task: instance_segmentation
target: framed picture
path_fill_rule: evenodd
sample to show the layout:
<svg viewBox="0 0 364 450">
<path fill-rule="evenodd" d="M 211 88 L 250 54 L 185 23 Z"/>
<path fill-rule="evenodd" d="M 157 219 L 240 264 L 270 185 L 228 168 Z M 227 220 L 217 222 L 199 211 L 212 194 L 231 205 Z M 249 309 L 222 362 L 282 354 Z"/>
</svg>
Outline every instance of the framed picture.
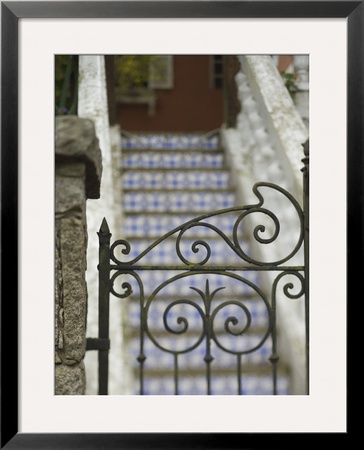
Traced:
<svg viewBox="0 0 364 450">
<path fill-rule="evenodd" d="M 357 295 L 358 280 L 362 273 L 363 229 L 363 81 L 364 77 L 363 38 L 364 7 L 361 1 L 212 1 L 1 2 L 2 85 L 1 90 L 1 392 L 1 448 L 91 448 L 196 448 L 223 449 L 274 445 L 275 439 L 290 438 L 291 433 L 300 433 L 301 443 L 309 443 L 313 433 L 334 434 L 337 440 L 348 437 L 346 421 L 346 300 Z M 312 148 L 312 219 L 315 223 L 312 242 L 312 289 L 316 293 L 311 312 L 312 329 L 311 386 L 310 395 L 280 398 L 220 396 L 215 399 L 125 396 L 54 396 L 53 361 L 54 198 L 54 54 L 153 54 L 157 52 L 167 55 L 191 53 L 202 54 L 310 54 L 310 96 L 310 137 Z"/>
</svg>

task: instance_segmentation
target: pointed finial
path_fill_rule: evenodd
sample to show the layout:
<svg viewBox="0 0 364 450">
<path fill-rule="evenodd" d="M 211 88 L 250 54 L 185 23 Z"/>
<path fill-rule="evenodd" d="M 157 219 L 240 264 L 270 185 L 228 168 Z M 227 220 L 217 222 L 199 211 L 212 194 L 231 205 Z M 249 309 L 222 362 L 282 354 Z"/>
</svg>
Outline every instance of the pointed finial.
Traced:
<svg viewBox="0 0 364 450">
<path fill-rule="evenodd" d="M 96 234 L 98 234 L 100 243 L 102 242 L 106 243 L 110 241 L 111 235 L 108 224 L 105 218 L 103 218 L 102 224 L 101 224 L 99 232 Z"/>
<path fill-rule="evenodd" d="M 309 155 L 309 140 L 306 140 L 306 141 L 303 146 L 304 150 L 304 153 L 307 158 Z"/>
<path fill-rule="evenodd" d="M 102 234 L 109 234 L 110 232 L 110 230 L 107 222 L 105 217 L 104 217 L 102 222 L 100 228 L 99 232 Z"/>
<path fill-rule="evenodd" d="M 301 160 L 304 164 L 304 166 L 301 170 L 304 174 L 308 174 L 309 156 L 309 140 L 305 140 L 307 141 L 303 144 L 303 148 L 305 157 Z"/>
</svg>

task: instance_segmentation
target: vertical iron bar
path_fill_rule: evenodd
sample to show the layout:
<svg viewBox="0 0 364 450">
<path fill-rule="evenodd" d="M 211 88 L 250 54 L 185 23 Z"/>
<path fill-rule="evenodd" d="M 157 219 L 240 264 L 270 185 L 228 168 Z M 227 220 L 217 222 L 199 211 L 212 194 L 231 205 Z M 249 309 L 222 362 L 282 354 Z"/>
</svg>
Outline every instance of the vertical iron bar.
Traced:
<svg viewBox="0 0 364 450">
<path fill-rule="evenodd" d="M 177 395 L 179 394 L 178 389 L 178 354 L 174 354 L 174 377 L 175 391 L 175 395 Z"/>
<path fill-rule="evenodd" d="M 309 141 L 306 141 L 304 148 L 304 152 L 305 156 L 302 160 L 304 164 L 303 173 L 303 202 L 304 224 L 304 262 L 305 284 L 305 310 L 306 332 L 306 384 L 307 396 L 309 393 L 309 357 L 310 359 L 309 350 L 310 350 L 309 345 L 309 296 Z"/>
<path fill-rule="evenodd" d="M 137 358 L 138 362 L 140 363 L 139 370 L 140 391 L 140 395 L 144 395 L 144 363 L 146 359 L 146 357 L 144 353 L 144 332 L 146 325 L 146 320 L 144 307 L 143 302 L 143 297 L 141 294 L 140 299 L 140 309 L 141 313 L 140 322 L 140 352 L 138 357 Z"/>
<path fill-rule="evenodd" d="M 206 365 L 207 388 L 207 395 L 211 395 L 211 367 L 210 365 L 214 358 L 211 354 L 211 326 L 210 319 L 209 315 L 206 316 L 207 322 L 206 344 L 206 354 L 204 358 Z"/>
<path fill-rule="evenodd" d="M 272 365 L 272 373 L 273 391 L 273 395 L 277 395 L 277 365 L 279 358 L 277 352 L 277 346 L 276 323 L 276 307 L 275 296 L 273 297 L 272 310 L 273 314 L 272 321 L 272 354 L 270 358 L 269 359 Z"/>
<path fill-rule="evenodd" d="M 210 365 L 214 358 L 211 354 L 212 325 L 210 313 L 211 303 L 212 298 L 210 294 L 209 282 L 210 281 L 206 280 L 206 291 L 204 300 L 206 313 L 206 354 L 204 358 L 206 365 L 207 387 L 207 395 L 211 395 L 211 367 Z"/>
<path fill-rule="evenodd" d="M 277 366 L 279 359 L 277 351 L 277 338 L 276 315 L 276 293 L 278 281 L 283 277 L 285 272 L 282 272 L 274 281 L 272 288 L 272 302 L 271 309 L 272 313 L 269 319 L 271 321 L 270 325 L 271 329 L 272 349 L 272 353 L 269 359 L 272 365 L 272 375 L 273 391 L 273 395 L 277 395 Z"/>
<path fill-rule="evenodd" d="M 208 355 L 206 358 L 205 356 L 206 365 L 207 365 L 206 369 L 207 373 L 207 395 L 211 395 L 211 369 L 210 365 L 211 361 L 211 355 L 209 359 Z"/>
<path fill-rule="evenodd" d="M 144 366 L 145 356 L 141 353 L 139 357 L 137 358 L 140 364 L 139 371 L 139 376 L 140 388 L 139 386 L 140 395 L 144 395 Z"/>
<path fill-rule="evenodd" d="M 238 354 L 237 357 L 237 366 L 238 384 L 238 395 L 242 395 L 242 381 L 241 376 L 242 378 L 241 369 L 241 359 L 242 355 L 240 354 Z"/>
<path fill-rule="evenodd" d="M 211 395 L 211 369 L 210 365 L 214 358 L 212 357 L 211 352 L 211 334 L 210 327 L 211 327 L 209 314 L 206 317 L 207 326 L 206 341 L 206 354 L 204 358 L 206 365 L 207 388 L 207 395 Z"/>
<path fill-rule="evenodd" d="M 109 307 L 110 277 L 110 242 L 111 234 L 106 219 L 104 218 L 98 233 L 99 239 L 99 339 L 109 339 Z M 103 350 L 99 350 L 98 359 L 99 366 L 98 371 L 99 381 L 99 395 L 108 395 L 108 360 L 109 352 L 108 348 Z"/>
</svg>

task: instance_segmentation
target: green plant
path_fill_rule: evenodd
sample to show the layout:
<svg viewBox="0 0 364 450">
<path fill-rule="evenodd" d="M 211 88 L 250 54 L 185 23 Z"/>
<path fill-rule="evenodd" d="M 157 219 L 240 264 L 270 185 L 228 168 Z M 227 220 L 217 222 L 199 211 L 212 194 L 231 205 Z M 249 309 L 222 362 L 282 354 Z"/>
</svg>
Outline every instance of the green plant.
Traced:
<svg viewBox="0 0 364 450">
<path fill-rule="evenodd" d="M 285 72 L 281 72 L 281 75 L 285 85 L 288 91 L 292 98 L 299 90 L 299 89 L 295 82 L 295 76 L 293 73 Z"/>
<path fill-rule="evenodd" d="M 77 110 L 78 75 L 78 56 L 74 55 L 55 55 L 55 111 L 56 115 L 76 114 Z"/>
<path fill-rule="evenodd" d="M 122 55 L 118 56 L 115 56 L 115 74 L 116 86 L 125 92 L 131 93 L 134 92 L 136 93 L 147 89 L 151 80 L 156 80 L 163 72 L 163 58 L 155 55 Z"/>
</svg>

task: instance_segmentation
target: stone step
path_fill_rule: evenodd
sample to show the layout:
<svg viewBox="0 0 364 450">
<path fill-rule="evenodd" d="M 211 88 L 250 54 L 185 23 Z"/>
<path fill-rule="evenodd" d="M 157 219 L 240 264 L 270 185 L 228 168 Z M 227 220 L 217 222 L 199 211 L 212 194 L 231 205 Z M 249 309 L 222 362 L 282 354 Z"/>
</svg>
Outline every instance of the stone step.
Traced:
<svg viewBox="0 0 364 450">
<path fill-rule="evenodd" d="M 130 213 L 125 216 L 123 230 L 124 235 L 128 239 L 142 237 L 156 240 L 165 234 L 195 218 L 201 216 L 207 212 L 203 211 L 188 211 L 184 214 L 179 211 L 172 213 L 161 212 L 149 212 L 148 214 L 137 212 Z M 202 221 L 213 225 L 226 234 L 231 235 L 234 224 L 239 214 L 237 213 L 229 213 L 211 217 Z M 194 233 L 196 237 L 211 236 L 217 235 L 214 231 L 206 227 L 198 226 L 194 228 Z"/>
<path fill-rule="evenodd" d="M 123 294 L 123 282 L 131 283 L 132 295 L 122 300 L 128 309 L 127 339 L 135 378 L 135 394 L 139 391 L 140 319 L 140 294 L 144 306 L 148 305 L 148 330 L 156 341 L 168 350 L 180 352 L 198 341 L 204 324 L 196 305 L 206 313 L 203 297 L 207 295 L 207 279 L 210 294 L 216 291 L 211 302 L 211 313 L 216 312 L 214 323 L 214 336 L 227 352 L 211 340 L 211 395 L 236 395 L 238 386 L 237 375 L 237 356 L 229 352 L 248 351 L 241 359 L 241 384 L 244 395 L 272 395 L 271 337 L 262 344 L 269 322 L 267 302 L 271 292 L 261 294 L 267 298 L 260 297 L 255 288 L 260 289 L 260 271 L 236 270 L 248 266 L 213 229 L 198 224 L 183 234 L 180 250 L 183 257 L 194 265 L 204 259 L 207 253 L 203 245 L 197 245 L 198 253 L 193 252 L 193 244 L 201 239 L 211 248 L 211 255 L 205 266 L 210 266 L 205 273 L 192 272 L 176 252 L 176 239 L 180 231 L 159 243 L 135 264 L 148 269 L 157 266 L 165 270 L 136 270 L 137 279 L 131 275 L 120 275 L 114 281 L 113 288 Z M 124 221 L 123 232 L 131 247 L 131 252 L 122 259 L 120 252 L 115 255 L 123 261 L 132 261 L 165 234 L 193 219 L 236 205 L 235 193 L 231 185 L 230 174 L 217 136 L 209 140 L 197 135 L 168 135 L 150 136 L 146 134 L 127 141 L 123 138 L 122 153 L 122 180 Z M 171 352 L 160 350 L 145 332 L 144 347 L 144 395 L 174 395 L 174 371 L 175 357 Z M 178 355 L 178 394 L 183 395 L 206 395 L 206 343 L 204 338 L 195 349 Z M 240 213 L 232 212 L 200 219 L 222 231 L 231 241 L 234 225 Z M 289 377 L 283 362 L 278 363 L 278 394 L 289 394 Z M 249 255 L 249 242 L 243 239 L 243 224 L 239 224 L 239 245 Z M 240 336 L 238 335 L 250 318 L 250 329 Z M 166 270 L 167 265 L 174 266 L 174 270 Z M 189 328 L 183 333 L 186 323 Z"/>
<path fill-rule="evenodd" d="M 218 305 L 226 299 L 230 302 L 233 297 L 239 301 L 244 300 L 254 312 L 254 317 L 258 317 L 258 310 L 263 314 L 266 310 L 263 295 L 266 299 L 270 299 L 270 292 L 261 293 L 259 280 L 260 274 L 256 271 L 241 271 L 237 270 L 225 272 L 221 270 L 209 269 L 209 273 L 192 271 L 185 266 L 183 270 L 140 270 L 136 267 L 133 272 L 139 277 L 139 282 L 142 286 L 142 291 L 135 276 L 120 273 L 113 281 L 113 288 L 116 294 L 124 295 L 126 291 L 124 282 L 129 284 L 134 296 L 141 295 L 144 302 L 153 301 L 153 307 L 149 312 L 157 317 L 162 317 L 168 302 L 163 301 L 166 297 L 170 303 L 174 299 L 191 299 L 195 302 L 202 302 L 201 297 L 194 289 L 205 291 L 206 282 L 208 279 L 211 292 L 219 290 L 214 296 L 214 305 Z M 128 304 L 135 320 L 136 320 L 140 312 L 138 302 L 130 300 L 127 296 L 123 301 Z M 228 307 L 220 313 L 224 314 L 232 308 Z M 253 303 L 249 302 L 252 297 L 258 297 Z M 241 313 L 240 308 L 233 305 L 232 310 L 238 309 Z M 174 311 L 180 311 L 178 306 Z M 194 309 L 192 313 L 198 313 Z"/>
<path fill-rule="evenodd" d="M 179 154 L 180 155 L 187 155 L 193 153 L 193 154 L 210 155 L 223 155 L 225 151 L 221 148 L 179 148 L 175 149 L 171 148 L 129 148 L 127 147 L 122 149 L 122 156 L 130 155 L 147 154 L 154 153 L 158 155 L 164 155 L 168 154 L 173 155 Z"/>
<path fill-rule="evenodd" d="M 193 264 L 197 264 L 202 261 L 207 254 L 206 245 L 210 248 L 210 255 L 208 265 L 225 266 L 232 266 L 244 263 L 241 259 L 221 236 L 215 237 L 212 239 L 208 237 L 196 237 L 192 228 L 184 233 L 177 248 L 185 258 Z M 176 239 L 171 237 L 162 241 L 149 250 L 147 254 L 140 260 L 140 264 L 147 265 L 155 264 L 172 265 L 182 264 L 177 254 Z M 156 243 L 142 239 L 134 240 L 128 240 L 131 247 L 129 254 L 124 256 L 120 254 L 119 258 L 121 261 L 125 260 L 129 261 L 137 257 Z M 241 239 L 239 239 L 239 246 L 247 253 L 250 253 L 250 243 Z M 201 244 L 196 244 L 197 241 L 201 241 Z"/>
<path fill-rule="evenodd" d="M 121 146 L 123 150 L 132 148 L 139 149 L 195 149 L 216 149 L 220 147 L 219 142 L 219 136 L 215 133 L 163 133 L 157 134 L 143 133 L 133 134 L 122 132 L 122 139 Z"/>
<path fill-rule="evenodd" d="M 144 369 L 144 375 L 151 377 L 158 377 L 173 376 L 174 370 L 174 359 L 170 353 L 159 351 L 157 359 L 151 352 L 148 359 L 148 350 L 147 348 L 145 354 L 147 357 Z M 201 349 L 197 349 L 183 357 L 179 356 L 180 360 L 178 365 L 180 377 L 193 377 L 206 375 L 206 364 L 204 360 L 206 349 L 202 344 Z M 242 372 L 242 376 L 249 374 L 258 376 L 265 375 L 271 375 L 272 371 L 272 366 L 269 360 L 271 354 L 270 349 L 266 349 L 262 348 L 260 354 L 258 351 L 250 354 L 244 355 L 244 364 Z M 213 362 L 211 363 L 212 376 L 229 376 L 236 377 L 236 356 L 228 353 L 218 354 L 212 349 Z M 135 360 L 134 365 L 134 373 L 137 375 L 139 371 L 139 364 L 137 360 L 139 348 L 134 351 Z M 284 364 L 279 364 L 280 368 L 280 375 L 287 376 L 287 369 Z"/>
<path fill-rule="evenodd" d="M 195 213 L 212 211 L 231 207 L 235 206 L 235 195 L 231 192 L 219 192 L 197 191 L 192 193 L 182 192 L 177 193 L 159 192 L 156 193 L 152 192 L 145 193 L 141 192 L 128 192 L 123 195 L 123 210 L 125 214 L 136 212 L 150 212 L 157 213 L 176 212 L 182 214 L 189 212 Z"/>
<path fill-rule="evenodd" d="M 129 154 L 125 154 L 122 158 L 122 168 L 124 171 L 130 169 L 136 170 L 139 169 L 166 169 L 181 168 L 191 169 L 195 168 L 204 169 L 222 169 L 227 167 L 224 159 L 224 155 L 220 153 L 192 153 L 184 151 L 180 151 L 173 153 L 162 151 L 161 153 L 151 152 L 147 153 L 135 152 Z"/>
<path fill-rule="evenodd" d="M 163 171 L 159 170 L 135 171 L 131 171 L 125 172 L 122 178 L 122 186 L 123 190 L 128 189 L 168 189 L 201 190 L 232 189 L 230 175 L 228 171 L 216 171 L 215 169 L 210 171 L 202 170 L 194 170 L 190 171 L 182 170 L 169 170 Z"/>
<path fill-rule="evenodd" d="M 146 335 L 143 344 L 143 350 L 148 362 L 145 367 L 150 370 L 161 370 L 168 371 L 173 370 L 174 364 L 174 353 L 178 354 L 179 360 L 179 368 L 197 372 L 206 368 L 206 362 L 204 359 L 206 355 L 206 337 L 201 338 L 201 334 L 187 337 L 183 334 L 178 335 L 169 333 L 169 336 L 150 331 L 155 343 Z M 265 364 L 270 368 L 271 364 L 269 359 L 272 355 L 272 348 L 270 336 L 264 341 L 265 334 L 260 335 L 251 333 L 232 339 L 232 336 L 226 336 L 222 333 L 216 333 L 210 343 L 210 353 L 213 358 L 212 366 L 216 370 L 222 369 L 232 371 L 236 371 L 237 356 L 238 352 L 247 352 L 242 355 L 245 370 L 249 370 L 251 373 L 259 371 L 258 367 Z M 138 358 L 140 351 L 140 342 L 139 337 L 132 340 L 132 345 L 130 348 L 130 356 L 133 363 L 134 367 L 139 368 Z M 224 350 L 216 344 L 215 339 L 219 344 L 224 346 Z M 255 348 L 259 346 L 256 350 L 251 352 L 250 350 Z M 171 328 L 175 325 L 170 321 Z M 173 328 L 177 329 L 177 325 Z"/>
<path fill-rule="evenodd" d="M 269 361 L 270 353 L 268 352 L 262 353 L 262 356 L 258 359 L 257 354 L 249 354 L 244 357 L 244 366 L 242 372 L 242 376 L 249 374 L 257 376 L 267 375 L 271 375 L 272 371 L 272 367 Z M 206 375 L 206 364 L 204 360 L 205 352 L 205 348 L 197 357 L 190 355 L 189 362 L 187 358 L 181 358 L 179 365 L 179 377 L 193 377 Z M 174 375 L 174 359 L 171 354 L 165 353 L 165 357 L 158 357 L 159 365 L 152 365 L 152 359 L 147 357 L 144 369 L 144 375 L 150 377 L 154 377 L 158 376 L 163 377 Z M 225 361 L 215 356 L 211 364 L 212 377 L 225 376 L 236 376 L 237 371 L 236 362 L 236 355 L 225 354 L 231 358 Z M 281 376 L 286 376 L 288 371 L 284 365 L 280 364 L 280 368 L 279 372 Z M 137 377 L 139 369 L 139 364 L 137 360 L 134 366 L 134 372 Z"/>
<path fill-rule="evenodd" d="M 137 188 L 139 187 L 131 188 L 124 188 L 122 192 L 125 194 L 132 194 L 136 193 L 147 194 L 151 193 L 158 194 L 178 194 L 185 193 L 189 195 L 200 194 L 200 193 L 208 195 L 209 193 L 215 194 L 220 193 L 231 194 L 235 194 L 235 190 L 231 187 L 211 188 L 207 188 L 203 186 L 195 188 L 171 187 L 149 187 Z"/>
<path fill-rule="evenodd" d="M 272 353 L 269 338 L 258 351 L 241 356 L 241 370 L 240 377 L 243 395 L 273 395 L 273 374 L 272 365 L 269 359 Z M 146 357 L 143 366 L 145 394 L 160 392 L 174 394 L 175 366 L 175 357 L 171 353 L 160 350 L 152 342 L 144 341 L 144 353 Z M 178 354 L 178 391 L 180 395 L 206 394 L 207 383 L 206 372 L 207 365 L 205 361 L 206 349 L 205 340 L 191 352 Z M 222 351 L 212 340 L 211 345 L 211 354 L 213 358 L 210 364 L 211 382 L 211 395 L 236 395 L 238 390 L 238 364 L 237 355 Z M 279 361 L 277 365 L 277 375 L 278 395 L 287 395 L 289 391 L 289 373 L 284 363 Z M 136 381 L 135 389 L 138 389 L 137 382 L 139 375 L 140 365 L 137 359 L 140 352 L 139 341 L 135 340 L 135 346 L 131 350 L 131 359 L 134 363 L 134 377 Z M 163 380 L 163 386 L 160 385 L 160 380 Z"/>
<path fill-rule="evenodd" d="M 245 373 L 242 377 L 242 395 L 272 395 L 272 375 L 259 374 L 261 375 Z M 172 374 L 162 376 L 145 376 L 144 389 L 144 395 L 174 395 L 174 379 Z M 178 380 L 178 395 L 206 395 L 206 374 L 197 375 L 191 374 L 185 376 Z M 237 378 L 236 374 L 225 374 L 212 377 L 211 386 L 211 395 L 237 395 Z M 279 376 L 277 384 L 277 391 L 278 395 L 289 395 L 289 380 L 287 376 Z M 134 390 L 137 395 L 138 392 L 138 380 L 136 379 Z"/>
<path fill-rule="evenodd" d="M 225 322 L 229 317 L 236 316 L 242 323 L 246 324 L 246 310 L 251 316 L 251 327 L 247 330 L 247 334 L 262 334 L 266 328 L 268 319 L 268 315 L 267 306 L 261 298 L 251 289 L 249 290 L 242 287 L 241 292 L 236 295 L 229 294 L 225 295 L 221 295 L 220 299 L 216 298 L 211 304 L 212 310 L 225 304 L 218 313 L 214 328 L 217 333 L 226 332 L 224 330 Z M 189 320 L 189 325 L 186 335 L 196 335 L 201 330 L 201 318 L 192 305 L 180 303 L 180 299 L 186 299 L 198 305 L 204 310 L 204 306 L 201 300 L 192 289 L 186 289 L 178 294 L 170 295 L 165 294 L 161 295 L 157 294 L 152 301 L 155 306 L 151 307 L 148 316 L 148 320 L 151 321 L 153 330 L 159 335 L 166 335 L 165 327 L 161 320 L 164 313 L 171 304 L 175 305 L 169 310 L 168 317 L 171 323 L 177 327 L 177 323 L 178 317 L 183 316 Z M 140 297 L 133 296 L 128 298 L 128 323 L 133 336 L 139 332 L 140 316 Z M 242 306 L 247 309 L 243 310 Z"/>
<path fill-rule="evenodd" d="M 251 374 L 242 377 L 242 389 L 243 395 L 272 395 L 272 378 L 268 376 Z M 159 376 L 154 377 L 150 376 L 145 379 L 144 395 L 174 395 L 174 385 L 173 376 Z M 179 395 L 206 395 L 206 376 L 196 376 L 184 377 L 178 381 L 178 391 Z M 211 395 L 237 395 L 237 386 L 236 375 L 229 376 L 221 375 L 213 378 L 211 384 Z M 279 377 L 277 391 L 278 395 L 287 395 L 289 392 L 289 385 L 287 377 Z M 135 393 L 138 393 L 137 381 L 136 380 Z"/>
</svg>

